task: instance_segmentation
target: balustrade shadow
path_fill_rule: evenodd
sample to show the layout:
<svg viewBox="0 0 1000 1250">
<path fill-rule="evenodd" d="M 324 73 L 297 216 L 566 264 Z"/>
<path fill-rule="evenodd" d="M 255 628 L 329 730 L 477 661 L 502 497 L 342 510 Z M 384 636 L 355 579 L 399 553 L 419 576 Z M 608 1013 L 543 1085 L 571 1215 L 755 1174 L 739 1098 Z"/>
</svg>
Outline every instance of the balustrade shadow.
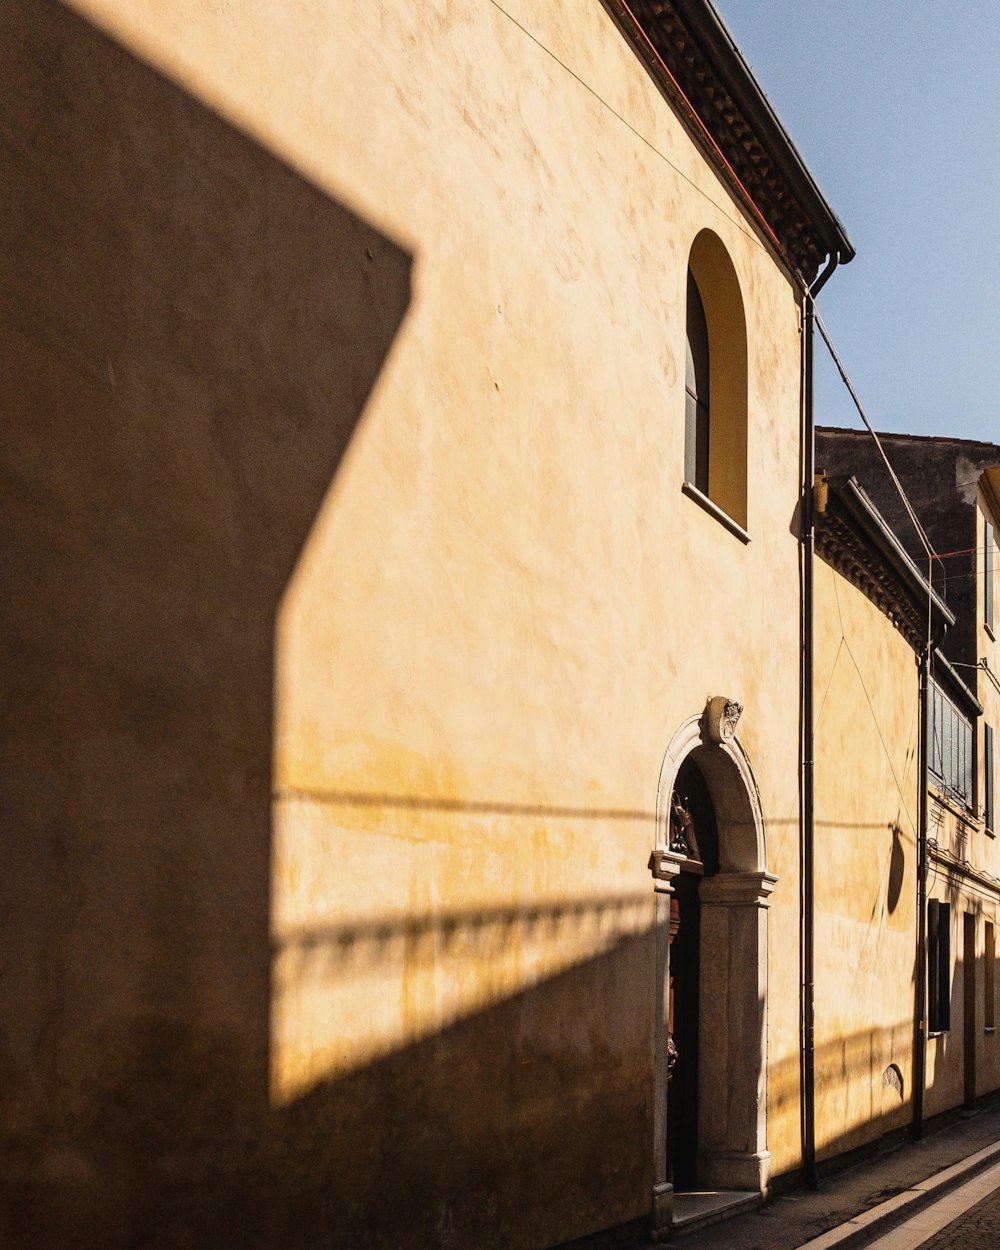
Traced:
<svg viewBox="0 0 1000 1250">
<path fill-rule="evenodd" d="M 0 70 L 7 104 L 0 126 L 0 400 L 5 419 L 1 505 L 9 545 L 3 613 L 2 799 L 7 842 L 0 905 L 5 1012 L 0 1044 L 0 1242 L 40 1250 L 155 1250 L 545 1244 L 634 1215 L 650 1195 L 653 916 L 636 931 L 606 931 L 609 901 L 590 899 L 432 917 L 389 917 L 297 935 L 333 966 L 366 943 L 408 941 L 422 925 L 445 926 L 443 948 L 493 925 L 575 930 L 575 961 L 508 992 L 315 1084 L 284 1106 L 271 1099 L 271 891 L 274 632 L 279 602 L 409 306 L 411 255 L 56 0 L 27 0 L 0 10 Z"/>
<path fill-rule="evenodd" d="M 6 541 L 1 758 L 5 852 L 0 894 L 4 1019 L 0 1033 L 1 1239 L 7 1246 L 146 1246 L 145 1222 L 165 1218 L 160 1196 L 186 1179 L 240 1173 L 247 1142 L 272 1133 L 267 1091 L 270 987 L 269 903 L 274 636 L 277 605 L 410 303 L 410 254 L 55 0 L 24 0 L 0 8 L 0 152 L 0 408 L 4 415 L 2 512 Z"/>
<path fill-rule="evenodd" d="M 650 1188 L 651 1063 L 652 1035 L 649 994 L 655 946 L 650 898 L 637 900 L 579 899 L 512 907 L 444 910 L 433 916 L 374 919 L 298 932 L 289 940 L 333 977 L 393 961 L 395 951 L 433 950 L 444 977 L 468 977 L 473 949 L 481 962 L 518 944 L 536 944 L 551 958 L 582 940 L 600 951 L 516 991 L 498 990 L 495 1000 L 409 1040 L 394 1042 L 375 1058 L 317 1083 L 273 1114 L 258 1181 L 234 1196 L 232 1212 L 216 1201 L 200 1204 L 199 1245 L 224 1246 L 233 1218 L 241 1219 L 241 1245 L 309 1250 L 318 1245 L 359 1247 L 540 1247 L 646 1215 Z M 199 1194 L 188 1187 L 171 1208 L 199 1211 Z M 639 905 L 650 921 L 635 932 L 627 916 Z"/>
</svg>

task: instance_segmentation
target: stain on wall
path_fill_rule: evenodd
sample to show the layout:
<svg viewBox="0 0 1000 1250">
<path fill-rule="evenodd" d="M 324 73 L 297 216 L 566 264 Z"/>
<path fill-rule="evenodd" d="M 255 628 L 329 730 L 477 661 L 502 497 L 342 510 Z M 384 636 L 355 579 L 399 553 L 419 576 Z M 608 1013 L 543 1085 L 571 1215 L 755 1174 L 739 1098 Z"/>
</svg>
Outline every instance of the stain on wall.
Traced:
<svg viewBox="0 0 1000 1250">
<path fill-rule="evenodd" d="M 871 1141 L 908 1123 L 912 1114 L 911 1091 L 914 995 L 916 859 L 918 812 L 918 676 L 912 646 L 873 602 L 825 563 L 816 561 L 816 959 L 815 988 L 817 1152 L 821 1160 Z M 904 1097 L 881 1079 L 888 1064 L 895 1064 L 902 1076 Z"/>
<path fill-rule="evenodd" d="M 0 898 L 10 1008 L 2 1047 L 3 1235 L 13 1244 L 119 1246 L 544 1246 L 648 1214 L 652 1174 L 655 941 L 650 855 L 659 764 L 676 729 L 718 692 L 746 703 L 740 732 L 760 787 L 771 869 L 769 1063 L 778 1075 L 798 1057 L 797 926 L 798 559 L 795 533 L 800 330 L 794 290 L 596 3 L 582 10 L 570 41 L 557 4 L 521 15 L 530 32 L 493 5 L 297 6 L 276 24 L 272 6 L 88 3 L 89 21 L 51 0 L 28 0 L 0 17 L 0 56 L 11 103 L 3 121 L 0 275 L 5 524 L 15 539 L 5 617 L 3 760 L 9 851 Z M 683 296 L 690 243 L 707 226 L 726 245 L 744 295 L 748 332 L 748 547 L 683 495 Z M 792 1082 L 769 1082 L 769 1145 L 776 1174 L 798 1164 L 798 1101 Z"/>
</svg>

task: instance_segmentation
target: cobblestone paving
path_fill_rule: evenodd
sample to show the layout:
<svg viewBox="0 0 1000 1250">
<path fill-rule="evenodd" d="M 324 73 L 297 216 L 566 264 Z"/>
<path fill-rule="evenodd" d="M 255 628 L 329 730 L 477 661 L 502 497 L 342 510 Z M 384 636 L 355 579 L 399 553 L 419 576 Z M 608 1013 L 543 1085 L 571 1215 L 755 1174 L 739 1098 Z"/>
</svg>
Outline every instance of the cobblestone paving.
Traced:
<svg viewBox="0 0 1000 1250">
<path fill-rule="evenodd" d="M 823 1179 L 817 1191 L 791 1190 L 775 1198 L 768 1206 L 684 1235 L 674 1243 L 679 1250 L 793 1250 L 887 1198 L 905 1190 L 1000 1139 L 1000 1108 L 991 1108 L 927 1134 L 924 1139 L 858 1162 L 853 1166 Z M 954 1235 L 951 1227 L 943 1230 L 936 1250 L 1000 1250 L 1000 1233 L 988 1231 L 1000 1226 L 994 1222 L 981 1237 L 970 1230 L 968 1243 L 962 1240 L 961 1225 Z M 648 1242 L 643 1250 L 663 1250 Z M 968 1213 L 990 1202 L 986 1198 Z"/>
<path fill-rule="evenodd" d="M 996 1250 L 1000 1245 L 1000 1189 L 997 1189 L 920 1246 L 920 1250 Z"/>
</svg>

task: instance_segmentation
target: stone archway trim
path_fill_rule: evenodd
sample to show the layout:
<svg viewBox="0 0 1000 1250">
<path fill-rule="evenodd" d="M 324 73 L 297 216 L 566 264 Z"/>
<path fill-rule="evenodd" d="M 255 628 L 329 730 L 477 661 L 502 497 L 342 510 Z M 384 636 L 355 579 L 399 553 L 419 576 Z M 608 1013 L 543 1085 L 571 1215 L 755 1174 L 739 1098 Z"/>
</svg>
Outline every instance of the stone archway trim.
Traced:
<svg viewBox="0 0 1000 1250">
<path fill-rule="evenodd" d="M 730 775 L 729 782 L 738 792 L 741 819 L 728 819 L 730 831 L 739 825 L 744 835 L 740 840 L 746 847 L 737 871 L 767 871 L 767 862 L 763 817 L 758 786 L 745 750 L 736 736 L 718 744 L 712 743 L 706 732 L 704 712 L 687 718 L 674 734 L 662 761 L 656 796 L 656 817 L 655 854 L 669 847 L 669 822 L 670 800 L 678 771 L 685 758 L 701 748 L 710 748 L 728 762 Z M 725 784 L 723 778 L 707 777 L 719 817 L 715 791 Z M 724 829 L 720 828 L 720 843 Z"/>
<path fill-rule="evenodd" d="M 760 796 L 747 754 L 735 735 L 720 743 L 709 737 L 704 713 L 685 719 L 673 737 L 662 762 L 657 791 L 655 845 L 649 864 L 656 894 L 657 947 L 653 1221 L 654 1236 L 668 1235 L 672 1218 L 673 1190 L 667 1178 L 666 1136 L 667 1096 L 666 1022 L 669 1009 L 669 925 L 671 882 L 681 868 L 682 858 L 668 850 L 670 800 L 679 767 L 693 753 L 706 778 L 719 826 L 720 873 L 702 882 L 702 991 L 701 1028 L 724 1041 L 712 1054 L 704 1047 L 699 1078 L 699 1176 L 707 1186 L 767 1192 L 770 1180 L 770 1157 L 766 1147 L 766 1101 L 767 911 L 777 877 L 767 870 L 766 844 Z"/>
</svg>

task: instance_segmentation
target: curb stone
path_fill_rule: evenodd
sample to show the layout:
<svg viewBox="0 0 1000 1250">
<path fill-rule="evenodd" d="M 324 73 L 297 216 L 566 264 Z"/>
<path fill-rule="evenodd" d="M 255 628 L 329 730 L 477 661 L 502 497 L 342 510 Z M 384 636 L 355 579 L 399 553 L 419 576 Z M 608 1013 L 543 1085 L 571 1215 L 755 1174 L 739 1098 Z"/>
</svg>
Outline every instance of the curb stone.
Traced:
<svg viewBox="0 0 1000 1250">
<path fill-rule="evenodd" d="M 939 1171 L 921 1182 L 866 1210 L 815 1238 L 799 1246 L 796 1250 L 848 1250 L 870 1240 L 890 1226 L 898 1224 L 1000 1159 L 1000 1142 L 996 1142 Z"/>
</svg>

